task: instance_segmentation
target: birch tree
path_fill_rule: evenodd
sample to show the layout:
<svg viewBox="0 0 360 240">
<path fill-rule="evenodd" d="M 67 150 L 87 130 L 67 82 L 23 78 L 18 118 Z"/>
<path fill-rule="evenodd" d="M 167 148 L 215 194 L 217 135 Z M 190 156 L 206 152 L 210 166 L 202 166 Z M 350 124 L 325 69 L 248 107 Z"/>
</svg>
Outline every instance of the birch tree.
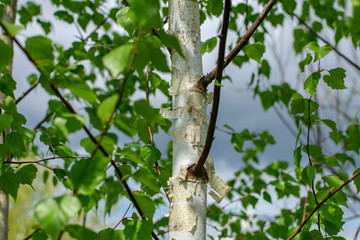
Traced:
<svg viewBox="0 0 360 240">
<path fill-rule="evenodd" d="M 360 69 L 357 59 L 360 37 L 359 25 L 360 5 L 358 1 L 333 0 L 329 1 L 261 0 L 257 1 L 127 0 L 120 1 L 80 0 L 22 1 L 4 0 L 0 2 L 0 25 L 4 38 L 0 42 L 0 92 L 2 96 L 0 122 L 1 137 L 0 148 L 0 239 L 134 239 L 346 239 L 351 218 L 357 219 L 360 184 L 358 159 L 360 150 L 358 110 L 358 85 L 356 80 Z M 239 81 L 245 82 L 248 89 L 266 112 L 274 111 L 283 125 L 282 132 L 289 130 L 293 140 L 280 149 L 294 153 L 289 159 L 278 160 L 267 157 L 267 150 L 275 145 L 277 139 L 271 135 L 272 126 L 258 126 L 254 129 L 244 127 L 241 117 L 236 127 L 217 122 L 221 94 Z M 20 207 L 16 200 L 23 197 L 19 186 L 27 187 L 36 193 L 43 185 L 38 186 L 38 181 L 58 187 L 54 194 L 34 198 L 33 218 L 11 220 L 14 225 L 25 221 L 33 223 L 32 228 L 14 232 L 7 216 L 9 197 L 12 208 Z M 217 138 L 219 131 L 228 135 L 229 143 L 239 155 L 237 163 L 231 162 L 234 176 L 224 176 L 213 167 L 217 161 L 213 147 L 220 144 Z M 44 105 L 35 106 L 42 109 L 43 117 L 30 115 L 25 109 L 34 97 L 41 98 Z M 219 31 L 207 40 L 202 37 L 200 29 L 210 21 Z M 211 72 L 203 72 L 203 60 L 216 50 Z M 224 71 L 228 66 L 239 67 L 236 71 L 251 72 L 251 78 L 239 77 L 235 70 Z M 285 28 L 285 35 L 293 35 L 282 44 L 276 31 Z M 12 73 L 12 59 L 16 53 L 23 62 L 15 63 Z M 31 67 L 25 85 L 21 74 Z M 262 211 L 265 204 L 280 211 Z M 351 224 L 355 240 L 360 229 Z M 171 141 L 166 145 L 164 134 L 171 135 Z M 63 36 L 71 40 L 71 44 L 62 44 Z M 16 91 L 22 84 L 27 86 L 24 91 Z M 36 118 L 38 122 L 33 125 L 26 122 Z M 37 88 L 46 92 L 38 97 Z M 159 95 L 166 100 L 157 104 Z M 207 200 L 208 193 L 214 200 Z M 94 225 L 94 214 L 98 220 Z"/>
</svg>

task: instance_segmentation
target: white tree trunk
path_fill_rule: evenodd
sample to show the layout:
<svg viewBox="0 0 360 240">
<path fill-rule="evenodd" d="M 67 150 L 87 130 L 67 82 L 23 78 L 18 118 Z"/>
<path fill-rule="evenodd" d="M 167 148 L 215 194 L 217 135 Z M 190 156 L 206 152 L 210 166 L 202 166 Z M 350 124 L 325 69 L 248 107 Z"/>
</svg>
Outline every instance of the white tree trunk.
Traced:
<svg viewBox="0 0 360 240">
<path fill-rule="evenodd" d="M 0 240 L 6 240 L 8 239 L 9 223 L 9 195 L 0 189 Z M 10 6 L 4 6 L 3 20 L 11 23 L 15 23 L 17 4 L 17 0 L 12 0 L 10 4 Z M 4 34 L 3 33 L 1 39 L 8 44 L 12 46 L 13 44 L 11 38 Z M 8 129 L 1 133 L 0 134 L 0 144 L 4 144 L 4 134 L 8 133 Z M 0 92 L 0 101 L 3 103 L 6 97 L 3 93 Z M 7 67 L 9 74 L 11 74 L 12 70 L 12 63 L 10 63 Z M 0 114 L 2 114 L 2 108 Z"/>
<path fill-rule="evenodd" d="M 191 239 L 204 240 L 206 237 L 206 209 L 207 185 L 200 179 L 186 179 L 186 168 L 197 161 L 201 152 L 206 135 L 207 128 L 206 103 L 206 96 L 199 91 L 194 89 L 193 86 L 202 76 L 202 62 L 200 50 L 201 46 L 200 33 L 200 22 L 198 2 L 193 0 L 169 0 L 169 32 L 177 37 L 182 48 L 185 58 L 184 60 L 177 52 L 173 51 L 171 55 L 172 67 L 172 75 L 170 93 L 173 97 L 172 111 L 162 110 L 163 117 L 173 118 L 173 165 L 172 178 L 169 179 L 170 192 L 169 235 L 169 239 L 184 240 Z"/>
</svg>

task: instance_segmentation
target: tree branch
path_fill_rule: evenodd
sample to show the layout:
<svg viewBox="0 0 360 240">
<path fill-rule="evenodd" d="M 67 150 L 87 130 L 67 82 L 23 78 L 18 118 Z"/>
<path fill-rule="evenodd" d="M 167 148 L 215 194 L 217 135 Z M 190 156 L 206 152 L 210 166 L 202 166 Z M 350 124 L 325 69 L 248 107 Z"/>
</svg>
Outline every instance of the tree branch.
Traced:
<svg viewBox="0 0 360 240">
<path fill-rule="evenodd" d="M 296 14 L 294 12 L 293 15 L 299 22 L 301 24 L 306 27 L 309 31 L 310 32 L 314 35 L 319 39 L 321 40 L 326 44 L 330 45 L 334 51 L 335 52 L 340 56 L 346 61 L 358 70 L 360 71 L 360 66 L 355 63 L 342 53 L 333 45 L 328 41 L 322 37 L 304 21 Z"/>
<path fill-rule="evenodd" d="M 360 171 L 359 171 L 350 178 L 340 186 L 328 195 L 326 196 L 324 200 L 321 201 L 312 211 L 307 217 L 301 224 L 291 237 L 287 239 L 289 240 L 293 239 L 299 232 L 300 234 L 300 232 L 302 228 L 306 223 L 319 208 L 330 198 L 335 194 L 349 183 L 355 179 L 356 177 L 360 175 Z"/>
<path fill-rule="evenodd" d="M 278 0 L 270 0 L 267 4 L 263 10 L 259 15 L 255 21 L 240 41 L 235 47 L 226 57 L 223 64 L 223 68 L 227 67 L 227 66 L 235 57 L 242 49 L 247 43 L 250 38 L 255 32 L 256 30 L 263 21 L 272 8 L 276 2 Z M 218 67 L 215 67 L 213 70 L 204 77 L 203 77 L 196 83 L 194 87 L 197 88 L 202 91 L 206 91 L 208 85 L 214 80 Z"/>
<path fill-rule="evenodd" d="M 117 165 L 116 164 L 112 159 L 110 164 L 114 167 L 115 171 L 118 175 L 120 180 L 124 186 L 126 190 L 126 191 L 142 219 L 146 219 L 146 218 L 144 214 L 134 196 L 130 188 Z M 67 100 L 63 97 L 57 88 L 54 84 L 50 84 L 50 86 L 56 95 L 60 98 L 63 103 L 71 113 L 76 114 L 78 114 L 77 113 Z M 37 69 L 41 74 L 41 70 L 38 66 L 35 61 L 19 42 L 15 37 L 12 37 L 13 40 L 24 53 Z M 95 144 L 97 144 L 97 140 L 95 138 L 86 126 L 84 124 L 83 128 L 84 130 L 93 142 Z M 103 155 L 110 158 L 110 154 L 106 152 L 104 148 L 100 145 L 99 144 L 99 148 Z M 157 240 L 158 238 L 153 231 L 152 234 L 153 238 Z"/>
<path fill-rule="evenodd" d="M 224 59 L 226 43 L 227 34 L 230 14 L 231 8 L 231 0 L 225 0 L 225 4 L 223 18 L 223 22 L 220 38 L 219 48 L 218 55 L 218 62 L 216 76 L 217 83 L 215 83 L 214 88 L 214 95 L 213 102 L 209 124 L 206 138 L 204 147 L 198 160 L 196 164 L 193 168 L 195 177 L 201 177 L 204 172 L 204 164 L 207 158 L 210 151 L 214 136 L 214 134 L 218 112 L 220 97 L 222 74 L 224 63 Z"/>
</svg>

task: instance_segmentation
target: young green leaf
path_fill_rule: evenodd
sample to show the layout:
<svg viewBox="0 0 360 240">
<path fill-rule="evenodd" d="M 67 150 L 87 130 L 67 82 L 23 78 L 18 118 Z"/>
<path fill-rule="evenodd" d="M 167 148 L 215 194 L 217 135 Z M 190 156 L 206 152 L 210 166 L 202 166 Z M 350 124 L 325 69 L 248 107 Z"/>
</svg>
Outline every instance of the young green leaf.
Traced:
<svg viewBox="0 0 360 240">
<path fill-rule="evenodd" d="M 43 36 L 37 36 L 29 38 L 26 41 L 26 50 L 35 61 L 37 66 L 42 69 L 46 70 L 50 70 L 52 68 L 53 64 L 54 57 L 53 50 L 52 41 L 49 39 Z"/>
<path fill-rule="evenodd" d="M 90 195 L 95 192 L 95 187 L 100 184 L 100 182 L 104 179 L 106 167 L 109 162 L 109 158 L 90 158 L 88 159 L 82 159 L 76 162 L 71 169 L 70 174 L 70 178 L 73 184 L 75 189 L 81 194 L 86 195 Z"/>
<path fill-rule="evenodd" d="M 13 93 L 16 88 L 16 83 L 10 74 L 2 74 L 4 75 L 0 77 L 0 92 L 4 93 L 5 95 L 10 97 L 14 99 L 15 98 L 14 93 Z M 1 72 L 1 68 L 0 66 L 0 70 Z"/>
<path fill-rule="evenodd" d="M 308 49 L 314 52 L 315 52 L 315 57 L 314 61 L 318 60 L 324 57 L 332 51 L 332 47 L 329 45 L 325 45 L 321 47 L 316 43 L 318 42 L 309 42 L 311 43 L 307 44 Z"/>
<path fill-rule="evenodd" d="M 13 121 L 13 117 L 9 115 L 5 114 L 0 114 L 0 132 L 3 132 L 5 129 L 10 128 L 11 124 Z"/>
<path fill-rule="evenodd" d="M 139 114 L 149 121 L 152 121 L 156 116 L 156 115 L 155 111 L 145 99 L 143 99 L 136 101 L 134 104 L 134 108 L 135 112 Z"/>
<path fill-rule="evenodd" d="M 108 121 L 112 114 L 112 113 L 114 110 L 116 103 L 118 100 L 119 96 L 117 94 L 109 97 L 108 97 L 102 101 L 98 108 L 97 113 L 97 114 L 99 118 L 102 122 L 104 124 Z"/>
<path fill-rule="evenodd" d="M 148 166 L 152 166 L 154 165 L 156 161 L 160 160 L 161 156 L 161 153 L 157 148 L 149 146 L 150 145 L 144 145 L 141 149 L 141 155 L 144 160 L 148 165 Z"/>
<path fill-rule="evenodd" d="M 325 175 L 327 176 L 323 176 L 322 178 L 325 182 L 329 184 L 329 186 L 333 188 L 334 189 L 338 188 L 339 187 L 344 183 L 338 176 L 334 175 Z"/>
<path fill-rule="evenodd" d="M 85 82 L 78 82 L 76 83 L 72 83 L 68 85 L 68 89 L 76 96 L 81 98 L 91 103 L 92 103 L 96 102 L 97 98 L 96 94 L 95 94 Z"/>
<path fill-rule="evenodd" d="M 294 163 L 296 167 L 300 167 L 300 163 L 302 158 L 301 151 L 301 146 L 297 147 L 294 151 L 293 156 L 294 154 Z"/>
<path fill-rule="evenodd" d="M 337 132 L 337 129 L 336 124 L 333 120 L 327 119 L 322 119 L 321 121 L 327 126 L 334 132 Z"/>
<path fill-rule="evenodd" d="M 25 184 L 32 185 L 33 180 L 36 178 L 37 168 L 32 164 L 28 164 L 16 172 L 17 178 L 18 176 L 19 181 L 21 184 Z"/>
<path fill-rule="evenodd" d="M 0 50 L 1 54 L 0 61 L 0 71 L 2 71 L 11 61 L 13 56 L 13 52 L 11 47 L 7 44 L 4 41 L 0 40 Z"/>
<path fill-rule="evenodd" d="M 6 193 L 10 194 L 12 198 L 16 201 L 17 199 L 17 195 L 20 183 L 18 178 L 16 174 L 14 172 L 13 168 L 3 165 L 1 170 L 0 181 L 0 188 L 6 192 Z"/>
<path fill-rule="evenodd" d="M 20 25 L 16 25 L 5 21 L 2 21 L 2 23 L 6 29 L 8 33 L 11 37 L 15 37 L 16 34 L 20 31 L 24 29 L 24 27 Z"/>
<path fill-rule="evenodd" d="M 217 38 L 215 37 L 213 37 L 206 40 L 206 41 L 202 43 L 201 50 L 201 54 L 204 54 L 206 52 L 210 52 L 215 48 L 217 43 Z"/>
<path fill-rule="evenodd" d="M 307 55 L 304 60 L 303 59 L 300 63 L 299 61 L 299 66 L 301 70 L 301 72 L 304 72 L 304 68 L 305 66 L 310 64 L 312 60 L 312 58 L 311 54 L 307 54 Z"/>
<path fill-rule="evenodd" d="M 147 170 L 147 169 L 143 167 L 138 170 L 132 175 L 137 181 L 139 181 L 146 186 L 156 193 L 159 193 L 160 191 L 160 186 L 156 177 Z"/>
<path fill-rule="evenodd" d="M 355 179 L 354 177 L 354 180 L 353 180 L 357 190 L 357 194 L 358 193 L 360 192 L 360 178 L 358 175 Z M 360 171 L 360 168 L 356 169 L 353 173 L 353 175 L 354 175 Z"/>
<path fill-rule="evenodd" d="M 306 99 L 304 99 L 302 95 L 298 93 L 294 93 L 292 97 L 292 100 L 290 105 L 291 107 L 291 114 L 296 114 L 303 113 L 305 109 L 305 105 Z"/>
<path fill-rule="evenodd" d="M 51 239 L 57 239 L 58 235 L 64 228 L 68 223 L 71 218 L 75 217 L 78 212 L 80 211 L 81 207 L 79 200 L 75 197 L 66 195 L 60 197 L 54 198 L 50 198 L 41 200 L 36 204 L 34 213 L 36 219 L 40 224 L 42 228 L 47 233 L 53 238 Z"/>
<path fill-rule="evenodd" d="M 319 80 L 321 77 L 321 76 L 320 72 L 313 72 L 306 80 L 304 84 L 304 89 L 308 91 L 312 97 L 315 95 L 316 90 Z"/>
<path fill-rule="evenodd" d="M 346 89 L 346 87 L 344 84 L 344 78 L 346 77 L 345 70 L 342 68 L 336 68 L 328 71 L 330 75 L 324 75 L 323 78 L 325 82 L 330 88 L 335 89 Z"/>
<path fill-rule="evenodd" d="M 66 230 L 70 235 L 73 238 L 77 240 L 94 240 L 98 239 L 98 237 L 97 233 L 83 226 L 77 225 L 68 225 L 67 227 L 66 225 Z M 102 239 L 106 239 L 108 238 L 104 238 Z"/>
<path fill-rule="evenodd" d="M 265 52 L 265 48 L 264 44 L 260 42 L 256 42 L 256 43 L 250 45 L 246 45 L 244 49 L 245 54 L 250 58 L 260 63 L 260 61 L 262 57 Z"/>
<path fill-rule="evenodd" d="M 123 7 L 116 13 L 117 23 L 121 25 L 128 33 L 130 35 L 132 35 L 135 31 L 137 28 L 136 24 L 127 14 L 130 8 L 131 7 Z"/>
<path fill-rule="evenodd" d="M 123 45 L 118 47 L 111 52 L 105 55 L 102 59 L 104 65 L 110 72 L 113 78 L 116 78 L 119 74 L 124 73 L 129 63 L 130 59 L 131 56 L 133 52 L 134 46 L 133 44 L 125 44 Z"/>
<path fill-rule="evenodd" d="M 312 166 L 308 166 L 304 168 L 302 172 L 302 177 L 303 181 L 310 186 L 311 186 L 314 179 L 315 179 L 316 169 L 316 168 Z"/>
<path fill-rule="evenodd" d="M 160 39 L 167 48 L 173 49 L 183 58 L 185 58 L 178 40 L 175 36 L 167 33 L 162 29 L 160 29 L 157 33 Z"/>
</svg>

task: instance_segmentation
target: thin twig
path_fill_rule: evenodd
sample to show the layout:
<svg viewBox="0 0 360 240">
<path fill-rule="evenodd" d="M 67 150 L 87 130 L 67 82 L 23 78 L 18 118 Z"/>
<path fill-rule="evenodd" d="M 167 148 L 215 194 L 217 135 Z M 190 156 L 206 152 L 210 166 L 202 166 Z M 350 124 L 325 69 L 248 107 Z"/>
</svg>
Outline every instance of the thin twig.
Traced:
<svg viewBox="0 0 360 240">
<path fill-rule="evenodd" d="M 127 213 L 132 205 L 132 203 L 130 203 L 122 218 L 120 220 L 113 228 L 113 230 L 115 230 L 121 222 L 125 219 L 127 218 L 125 217 Z"/>
<path fill-rule="evenodd" d="M 38 228 L 35 230 L 26 237 L 25 236 L 24 240 L 28 240 L 32 238 L 32 237 L 35 233 L 40 231 L 41 229 L 42 228 Z"/>
<path fill-rule="evenodd" d="M 230 14 L 231 8 L 231 0 L 225 0 L 225 4 L 223 17 L 223 21 L 221 33 L 219 37 L 220 39 L 218 55 L 218 62 L 216 76 L 217 83 L 214 86 L 214 95 L 213 102 L 209 124 L 206 137 L 205 144 L 202 151 L 200 156 L 194 168 L 194 173 L 196 177 L 202 176 L 203 171 L 203 167 L 206 160 L 210 151 L 212 143 L 214 138 L 214 134 L 218 112 L 219 107 L 221 86 L 222 74 L 224 63 L 224 59 L 226 43 L 227 34 Z"/>
<path fill-rule="evenodd" d="M 226 57 L 223 64 L 223 68 L 226 68 L 227 66 L 243 48 L 247 43 L 252 35 L 254 34 L 256 30 L 263 21 L 272 8 L 276 2 L 278 0 L 270 0 L 249 29 L 245 34 L 240 41 L 234 48 Z M 208 85 L 215 79 L 215 75 L 217 71 L 217 67 L 216 66 L 213 70 L 204 77 L 201 78 L 194 86 L 202 91 L 206 91 Z"/>
<path fill-rule="evenodd" d="M 311 120 L 311 113 L 310 109 L 311 105 L 311 96 L 308 100 L 308 124 L 307 139 L 306 148 L 309 162 L 309 166 L 313 166 L 314 164 L 311 160 L 309 147 L 310 143 L 310 138 Z M 317 207 L 319 204 L 316 195 L 314 187 L 314 180 L 313 178 L 311 185 L 312 194 L 313 194 Z M 317 223 L 319 232 L 321 232 L 320 223 L 320 215 L 318 212 L 318 221 Z"/>
<path fill-rule="evenodd" d="M 29 161 L 15 161 L 17 162 L 9 161 L 5 161 L 2 163 L 7 164 L 16 164 L 20 165 L 25 164 L 38 163 L 46 161 L 59 159 L 68 158 L 90 158 L 87 156 L 59 156 L 57 157 L 53 157 L 44 159 Z"/>
<path fill-rule="evenodd" d="M 226 207 L 236 202 L 244 199 L 248 197 L 250 195 L 248 194 L 246 195 L 245 195 L 237 199 L 235 199 L 226 204 L 222 207 L 215 210 L 207 214 L 207 216 L 210 216 L 216 213 L 221 211 L 222 210 Z"/>
<path fill-rule="evenodd" d="M 54 113 L 51 111 L 49 112 L 48 112 L 44 118 L 35 126 L 33 130 L 34 132 L 41 127 L 42 124 L 46 121 L 47 121 L 47 119 Z"/>
<path fill-rule="evenodd" d="M 328 195 L 326 196 L 324 200 L 323 200 L 318 204 L 301 224 L 291 237 L 287 239 L 289 240 L 293 239 L 299 232 L 300 234 L 300 232 L 302 228 L 306 223 L 319 208 L 330 198 L 335 194 L 349 183 L 358 176 L 360 175 L 360 171 L 359 171 L 350 178 L 340 186 Z"/>
<path fill-rule="evenodd" d="M 359 227 L 358 227 L 354 237 L 354 240 L 356 240 L 360 231 L 360 224 Z"/>
<path fill-rule="evenodd" d="M 304 21 L 300 18 L 297 14 L 293 13 L 293 16 L 295 16 L 299 22 L 300 23 L 304 26 L 314 35 L 319 39 L 323 41 L 326 44 L 330 45 L 334 51 L 335 52 L 340 56 L 346 61 L 349 63 L 358 70 L 360 71 L 360 66 L 355 63 L 342 53 L 333 45 L 328 41 L 322 37 Z"/>
<path fill-rule="evenodd" d="M 29 89 L 24 92 L 21 96 L 16 99 L 15 103 L 17 104 L 26 96 L 39 84 L 39 79 L 37 79 L 31 86 Z"/>
<path fill-rule="evenodd" d="M 148 63 L 146 73 L 146 97 L 148 104 L 149 102 L 149 71 L 150 67 Z M 154 142 L 153 134 L 151 128 L 150 123 L 151 122 L 147 121 L 147 125 L 150 138 L 151 146 L 154 148 L 155 145 Z M 161 175 L 161 173 L 158 162 L 157 160 L 155 163 L 155 165 L 158 175 Z"/>
</svg>

